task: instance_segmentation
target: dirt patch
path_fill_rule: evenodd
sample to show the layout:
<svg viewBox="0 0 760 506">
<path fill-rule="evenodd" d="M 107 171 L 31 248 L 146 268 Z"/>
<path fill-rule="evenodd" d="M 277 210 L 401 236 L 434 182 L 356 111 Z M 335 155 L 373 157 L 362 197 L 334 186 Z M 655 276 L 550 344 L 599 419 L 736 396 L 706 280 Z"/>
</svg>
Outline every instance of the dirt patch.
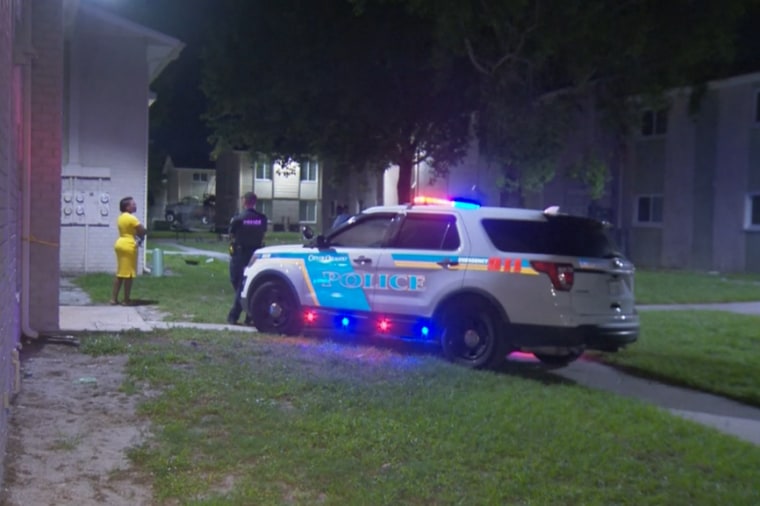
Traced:
<svg viewBox="0 0 760 506">
<path fill-rule="evenodd" d="M 22 388 L 12 404 L 3 490 L 0 494 L 0 504 L 11 506 L 34 505 L 152 505 L 151 478 L 136 471 L 126 456 L 126 451 L 147 439 L 149 427 L 146 420 L 136 416 L 136 406 L 147 394 L 126 394 L 120 391 L 125 377 L 126 356 L 92 357 L 81 353 L 72 345 L 29 343 L 22 350 Z"/>
</svg>

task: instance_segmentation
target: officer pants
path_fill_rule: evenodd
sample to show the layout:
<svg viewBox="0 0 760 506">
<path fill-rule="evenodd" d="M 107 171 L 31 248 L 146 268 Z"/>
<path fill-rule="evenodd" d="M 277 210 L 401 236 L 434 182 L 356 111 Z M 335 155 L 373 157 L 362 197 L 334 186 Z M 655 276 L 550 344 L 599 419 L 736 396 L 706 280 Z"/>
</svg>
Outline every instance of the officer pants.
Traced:
<svg viewBox="0 0 760 506">
<path fill-rule="evenodd" d="M 243 273 L 248 261 L 248 260 L 237 254 L 230 257 L 229 270 L 230 281 L 235 295 L 233 304 L 228 314 L 228 321 L 237 321 L 239 318 L 243 310 L 240 292 L 242 288 Z"/>
</svg>

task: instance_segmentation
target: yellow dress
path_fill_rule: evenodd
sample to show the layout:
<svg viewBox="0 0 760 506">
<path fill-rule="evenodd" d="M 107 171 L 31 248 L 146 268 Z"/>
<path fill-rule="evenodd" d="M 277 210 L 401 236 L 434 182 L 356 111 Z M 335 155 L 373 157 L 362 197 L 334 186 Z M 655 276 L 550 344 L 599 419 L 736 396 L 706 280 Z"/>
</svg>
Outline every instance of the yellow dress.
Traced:
<svg viewBox="0 0 760 506">
<path fill-rule="evenodd" d="M 128 212 L 122 212 L 117 220 L 117 225 L 119 233 L 119 237 L 114 244 L 114 248 L 117 259 L 117 271 L 116 276 L 120 278 L 132 278 L 136 277 L 137 267 L 137 244 L 135 240 L 135 235 L 140 222 L 135 216 Z"/>
</svg>

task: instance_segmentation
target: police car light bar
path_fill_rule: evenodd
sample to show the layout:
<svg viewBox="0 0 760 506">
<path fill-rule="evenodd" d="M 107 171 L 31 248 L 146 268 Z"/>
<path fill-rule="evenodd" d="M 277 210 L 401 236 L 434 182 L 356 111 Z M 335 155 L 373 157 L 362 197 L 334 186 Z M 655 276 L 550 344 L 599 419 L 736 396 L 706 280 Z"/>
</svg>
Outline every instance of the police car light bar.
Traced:
<svg viewBox="0 0 760 506">
<path fill-rule="evenodd" d="M 424 196 L 415 196 L 412 202 L 417 205 L 438 205 L 449 206 L 461 209 L 477 209 L 481 207 L 477 202 L 461 199 L 448 199 Z"/>
</svg>

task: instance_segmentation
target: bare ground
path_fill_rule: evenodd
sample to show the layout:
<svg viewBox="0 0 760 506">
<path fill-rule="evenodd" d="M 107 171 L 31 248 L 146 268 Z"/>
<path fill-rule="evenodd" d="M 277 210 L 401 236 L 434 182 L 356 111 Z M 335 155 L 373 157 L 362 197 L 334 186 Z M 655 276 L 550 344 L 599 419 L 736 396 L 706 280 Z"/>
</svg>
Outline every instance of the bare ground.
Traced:
<svg viewBox="0 0 760 506">
<path fill-rule="evenodd" d="M 147 394 L 126 394 L 120 391 L 125 375 L 126 356 L 94 357 L 80 353 L 76 347 L 64 344 L 43 344 L 35 342 L 24 344 L 22 351 L 22 387 L 12 406 L 3 488 L 0 492 L 0 504 L 9 506 L 86 505 L 148 505 L 153 503 L 150 477 L 135 471 L 126 455 L 127 450 L 138 445 L 145 440 L 149 430 L 148 422 L 136 415 L 136 406 Z"/>
</svg>

